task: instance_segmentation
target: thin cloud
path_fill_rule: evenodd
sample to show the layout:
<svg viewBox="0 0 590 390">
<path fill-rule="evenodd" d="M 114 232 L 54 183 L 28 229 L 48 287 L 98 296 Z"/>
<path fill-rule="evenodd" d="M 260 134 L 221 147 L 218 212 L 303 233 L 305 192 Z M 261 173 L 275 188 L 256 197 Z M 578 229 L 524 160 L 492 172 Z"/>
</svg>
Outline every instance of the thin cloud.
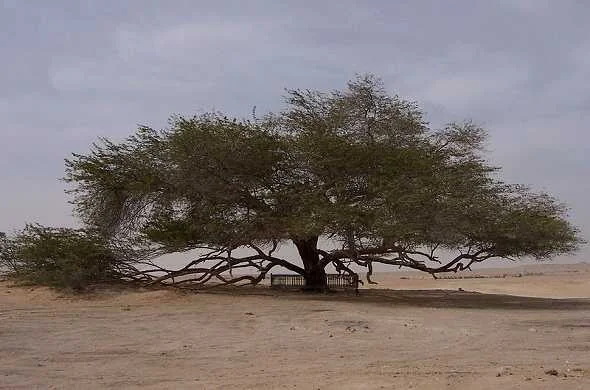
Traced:
<svg viewBox="0 0 590 390">
<path fill-rule="evenodd" d="M 55 180 L 63 175 L 63 158 L 71 152 L 85 152 L 98 135 L 120 139 L 132 133 L 139 122 L 162 128 L 172 113 L 190 114 L 216 109 L 247 118 L 255 104 L 260 112 L 281 110 L 284 88 L 310 88 L 329 90 L 341 88 L 355 73 L 372 72 L 383 78 L 389 91 L 417 101 L 427 110 L 427 119 L 436 127 L 453 120 L 472 119 L 490 129 L 490 160 L 504 167 L 505 178 L 556 194 L 572 207 L 572 217 L 589 237 L 590 219 L 585 178 L 590 171 L 590 161 L 585 152 L 590 103 L 585 81 L 590 79 L 590 44 L 587 23 L 590 4 L 583 2 L 557 2 L 532 0 L 487 2 L 375 1 L 270 2 L 266 1 L 207 3 L 179 0 L 163 5 L 154 1 L 59 1 L 34 4 L 7 0 L 0 2 L 0 22 L 5 33 L 0 36 L 3 53 L 0 76 L 0 115 L 3 119 L 0 135 L 0 205 L 0 232 L 38 218 L 49 225 L 72 221 L 62 183 Z"/>
</svg>

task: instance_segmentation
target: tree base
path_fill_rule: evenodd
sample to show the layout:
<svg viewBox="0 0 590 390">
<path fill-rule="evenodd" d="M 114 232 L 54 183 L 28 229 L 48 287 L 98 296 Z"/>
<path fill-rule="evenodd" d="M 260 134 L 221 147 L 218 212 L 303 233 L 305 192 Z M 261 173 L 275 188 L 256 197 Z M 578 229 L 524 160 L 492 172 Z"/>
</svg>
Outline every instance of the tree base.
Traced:
<svg viewBox="0 0 590 390">
<path fill-rule="evenodd" d="M 329 290 L 327 286 L 304 286 L 303 289 L 304 292 L 315 293 L 325 293 L 329 292 Z"/>
<path fill-rule="evenodd" d="M 322 270 L 319 272 L 310 273 L 305 276 L 305 282 L 304 291 L 311 292 L 318 292 L 322 293 L 328 290 L 327 280 L 325 272 Z"/>
</svg>

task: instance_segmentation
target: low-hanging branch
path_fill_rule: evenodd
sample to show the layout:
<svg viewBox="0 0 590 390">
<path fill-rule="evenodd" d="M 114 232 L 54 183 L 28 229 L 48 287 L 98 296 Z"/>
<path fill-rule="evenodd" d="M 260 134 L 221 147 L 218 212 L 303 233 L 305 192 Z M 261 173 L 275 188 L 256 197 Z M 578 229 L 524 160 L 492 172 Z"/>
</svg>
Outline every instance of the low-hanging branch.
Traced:
<svg viewBox="0 0 590 390">
<path fill-rule="evenodd" d="M 305 277 L 305 270 L 287 260 L 272 255 L 279 243 L 275 241 L 272 248 L 266 252 L 259 246 L 252 244 L 247 246 L 257 254 L 240 257 L 231 256 L 232 251 L 225 248 L 206 248 L 212 251 L 198 257 L 179 269 L 173 270 L 164 268 L 153 261 L 136 262 L 136 266 L 127 269 L 128 277 L 149 286 L 160 285 L 195 287 L 251 284 L 256 285 L 263 281 L 271 270 L 276 267 L 280 267 Z M 322 264 L 332 264 L 337 272 L 358 276 L 357 272 L 350 268 L 350 263 L 367 269 L 366 278 L 369 283 L 376 283 L 371 280 L 374 263 L 407 268 L 426 272 L 436 278 L 436 274 L 469 270 L 471 265 L 497 256 L 493 254 L 493 248 L 487 248 L 471 253 L 461 253 L 444 264 L 434 255 L 434 251 L 427 252 L 395 246 L 388 249 L 380 248 L 369 248 L 353 251 L 344 249 L 329 251 L 317 249 L 317 253 L 321 258 Z M 233 275 L 236 270 L 243 270 L 243 274 Z M 414 256 L 422 256 L 424 260 L 418 260 Z M 137 266 L 141 265 L 145 267 L 140 270 Z M 381 253 L 379 257 L 373 253 Z"/>
<path fill-rule="evenodd" d="M 271 249 L 266 252 L 257 245 L 251 244 L 247 247 L 253 249 L 257 254 L 241 257 L 231 256 L 232 251 L 226 248 L 200 247 L 200 249 L 211 249 L 208 253 L 204 254 L 193 260 L 180 269 L 173 270 L 165 268 L 153 260 L 135 261 L 133 266 L 125 263 L 127 268 L 127 277 L 131 280 L 137 281 L 149 286 L 160 284 L 179 286 L 190 285 L 191 287 L 202 286 L 213 283 L 215 285 L 234 285 L 243 282 L 254 285 L 260 283 L 273 268 L 279 266 L 298 274 L 304 274 L 304 270 L 300 267 L 285 260 L 272 255 L 279 243 L 275 243 Z M 232 275 L 237 270 L 243 270 L 249 273 L 236 276 Z"/>
</svg>

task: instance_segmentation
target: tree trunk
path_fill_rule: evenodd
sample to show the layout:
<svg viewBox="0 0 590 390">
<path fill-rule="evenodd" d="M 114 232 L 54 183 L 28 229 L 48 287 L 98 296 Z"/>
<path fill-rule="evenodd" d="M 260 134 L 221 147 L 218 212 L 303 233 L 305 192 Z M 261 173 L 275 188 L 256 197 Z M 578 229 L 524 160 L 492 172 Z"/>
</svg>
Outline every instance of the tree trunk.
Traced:
<svg viewBox="0 0 590 390">
<path fill-rule="evenodd" d="M 304 265 L 305 275 L 304 275 L 306 284 L 305 289 L 311 291 L 324 292 L 327 288 L 327 283 L 326 274 L 324 268 L 320 266 L 320 260 L 317 249 L 318 236 L 305 239 L 292 239 L 298 251 Z"/>
</svg>

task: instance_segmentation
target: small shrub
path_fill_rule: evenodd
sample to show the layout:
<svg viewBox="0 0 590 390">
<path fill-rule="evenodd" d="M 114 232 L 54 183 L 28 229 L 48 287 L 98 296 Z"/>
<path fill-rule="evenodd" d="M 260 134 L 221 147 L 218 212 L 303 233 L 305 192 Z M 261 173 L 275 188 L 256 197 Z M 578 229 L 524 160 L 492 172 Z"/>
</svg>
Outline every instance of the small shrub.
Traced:
<svg viewBox="0 0 590 390">
<path fill-rule="evenodd" d="M 15 279 L 29 283 L 61 288 L 70 288 L 79 290 L 92 283 L 116 280 L 121 277 L 117 269 L 117 257 L 107 240 L 93 231 L 80 229 L 44 227 L 40 225 L 27 225 L 24 229 L 13 236 L 0 235 L 0 269 Z"/>
</svg>

